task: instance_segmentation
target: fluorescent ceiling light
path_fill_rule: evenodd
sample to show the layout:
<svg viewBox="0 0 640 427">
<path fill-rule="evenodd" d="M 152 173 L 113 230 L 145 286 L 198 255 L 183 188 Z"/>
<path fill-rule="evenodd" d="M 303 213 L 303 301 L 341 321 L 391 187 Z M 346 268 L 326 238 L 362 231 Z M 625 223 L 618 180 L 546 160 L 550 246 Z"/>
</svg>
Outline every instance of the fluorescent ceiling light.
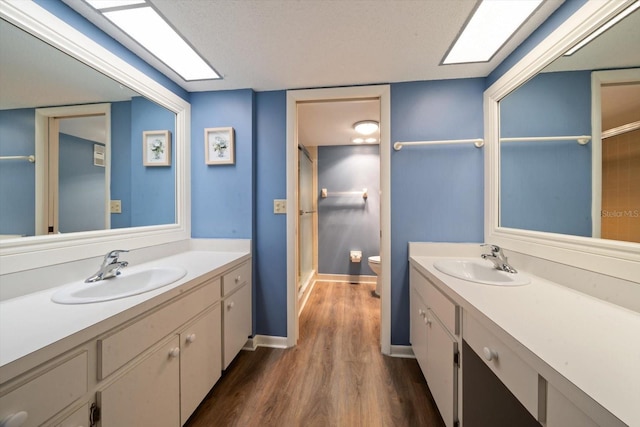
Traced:
<svg viewBox="0 0 640 427">
<path fill-rule="evenodd" d="M 186 81 L 213 79 L 221 78 L 213 69 L 152 7 L 147 5 L 143 0 L 85 0 L 93 7 L 100 10 L 103 15 L 124 32 L 179 75 Z"/>
<path fill-rule="evenodd" d="M 88 3 L 93 7 L 98 10 L 119 7 L 136 5 L 145 3 L 145 0 L 84 0 Z"/>
<path fill-rule="evenodd" d="M 488 62 L 493 56 L 538 7 L 544 0 L 484 0 L 480 4 L 448 53 L 442 63 L 447 64 L 482 62 Z"/>
<path fill-rule="evenodd" d="M 563 56 L 569 56 L 571 55 L 586 45 L 610 28 L 615 25 L 630 14 L 636 10 L 640 7 L 640 1 L 637 1 L 622 12 L 595 31 L 576 45 L 567 51 Z"/>
<path fill-rule="evenodd" d="M 371 120 L 365 120 L 354 123 L 353 127 L 356 132 L 362 135 L 369 135 L 375 132 L 379 129 L 379 125 L 377 121 Z"/>
</svg>

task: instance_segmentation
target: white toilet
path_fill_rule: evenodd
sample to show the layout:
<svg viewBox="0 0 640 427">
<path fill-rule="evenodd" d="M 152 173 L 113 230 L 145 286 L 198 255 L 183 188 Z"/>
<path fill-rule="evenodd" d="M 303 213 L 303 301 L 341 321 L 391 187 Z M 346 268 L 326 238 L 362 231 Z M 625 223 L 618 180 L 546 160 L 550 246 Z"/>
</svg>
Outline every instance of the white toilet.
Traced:
<svg viewBox="0 0 640 427">
<path fill-rule="evenodd" d="M 374 272 L 377 276 L 376 283 L 376 289 L 375 291 L 376 295 L 380 296 L 381 290 L 381 280 L 380 276 L 381 272 L 380 255 L 376 256 L 372 256 L 368 257 L 368 265 Z"/>
</svg>

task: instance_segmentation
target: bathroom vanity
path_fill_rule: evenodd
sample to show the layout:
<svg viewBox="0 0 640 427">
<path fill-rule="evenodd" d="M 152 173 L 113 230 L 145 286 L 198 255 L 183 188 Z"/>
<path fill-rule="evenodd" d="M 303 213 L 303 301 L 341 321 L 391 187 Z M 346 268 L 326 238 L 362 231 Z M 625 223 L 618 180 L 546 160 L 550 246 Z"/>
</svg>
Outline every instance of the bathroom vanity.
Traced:
<svg viewBox="0 0 640 427">
<path fill-rule="evenodd" d="M 474 408 L 480 402 L 486 411 L 500 412 L 507 425 L 528 425 L 523 421 L 514 422 L 515 417 L 522 417 L 545 426 L 613 426 L 640 425 L 640 412 L 637 407 L 640 394 L 639 345 L 632 337 L 640 335 L 640 314 L 529 274 L 530 283 L 522 286 L 494 286 L 461 279 L 442 273 L 433 264 L 447 258 L 479 260 L 482 250 L 479 245 L 451 244 L 418 244 L 410 243 L 411 342 L 414 352 L 439 410 L 447 426 L 465 425 L 469 426 L 486 425 L 487 421 L 478 420 Z M 477 384 L 483 373 L 478 374 L 472 366 L 472 357 L 486 366 L 498 384 L 508 390 L 510 397 L 494 399 L 493 384 Z M 493 420 L 490 425 L 502 425 Z M 510 398 L 516 405 L 508 405 Z M 511 410 L 516 415 L 506 415 Z"/>
<path fill-rule="evenodd" d="M 249 251 L 227 252 L 200 250 L 188 250 L 146 263 L 148 268 L 172 266 L 184 268 L 187 272 L 185 277 L 169 285 L 138 295 L 99 303 L 66 305 L 53 303 L 50 298 L 57 288 L 49 289 L 0 302 L 0 422 L 13 419 L 17 426 L 89 426 L 91 418 L 100 426 L 182 426 L 220 377 L 221 373 L 245 345 L 252 332 L 251 256 Z"/>
</svg>

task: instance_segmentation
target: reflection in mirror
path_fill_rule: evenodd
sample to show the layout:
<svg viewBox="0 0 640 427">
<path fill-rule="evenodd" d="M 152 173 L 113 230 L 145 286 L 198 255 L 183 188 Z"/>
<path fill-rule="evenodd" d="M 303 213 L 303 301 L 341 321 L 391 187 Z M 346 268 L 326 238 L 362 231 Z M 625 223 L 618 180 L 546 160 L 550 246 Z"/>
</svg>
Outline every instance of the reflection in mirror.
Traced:
<svg viewBox="0 0 640 427">
<path fill-rule="evenodd" d="M 528 81 L 500 101 L 500 164 L 499 226 L 509 228 L 628 241 L 640 242 L 640 142 L 637 129 L 633 131 L 633 123 L 640 123 L 640 96 L 630 88 L 639 88 L 638 82 L 626 81 L 627 87 L 611 86 L 592 91 L 593 72 L 598 70 L 627 69 L 640 66 L 640 11 L 636 11 L 570 56 L 560 57 Z M 605 137 L 612 128 L 621 128 L 620 143 Z M 601 96 L 603 102 L 592 109 L 592 96 Z"/>
<path fill-rule="evenodd" d="M 5 21 L 0 20 L 0 135 L 0 235 L 5 238 L 176 223 L 176 185 L 175 160 L 171 159 L 170 166 L 144 167 L 142 157 L 143 151 L 142 138 L 144 131 L 167 130 L 175 134 L 176 118 L 175 114 Z M 120 213 L 112 210 L 110 200 L 120 201 Z M 99 106 L 104 107 L 104 113 L 91 112 Z M 35 162 L 28 162 L 28 156 L 35 156 Z M 89 107 L 90 113 L 81 111 Z"/>
</svg>

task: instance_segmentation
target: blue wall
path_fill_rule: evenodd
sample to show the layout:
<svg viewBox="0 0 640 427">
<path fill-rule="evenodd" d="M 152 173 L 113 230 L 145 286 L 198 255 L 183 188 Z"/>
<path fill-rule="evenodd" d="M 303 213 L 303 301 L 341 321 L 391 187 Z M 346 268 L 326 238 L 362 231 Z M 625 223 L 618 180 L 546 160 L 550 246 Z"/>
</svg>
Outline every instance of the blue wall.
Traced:
<svg viewBox="0 0 640 427">
<path fill-rule="evenodd" d="M 239 238 L 245 239 L 252 238 L 253 228 L 253 179 L 254 159 L 253 155 L 254 135 L 253 121 L 254 109 L 254 91 L 244 90 L 193 93 L 191 96 L 192 110 L 191 132 L 192 136 L 191 157 L 192 199 L 192 237 Z M 235 131 L 235 165 L 205 165 L 204 128 L 233 127 Z"/>
<path fill-rule="evenodd" d="M 286 215 L 277 215 L 273 213 L 273 199 L 286 199 L 286 91 L 273 91 L 256 93 L 256 180 L 256 232 L 254 236 L 254 259 L 255 263 L 254 276 L 255 287 L 254 298 L 254 333 L 264 335 L 287 336 L 287 294 L 286 235 Z"/>
<path fill-rule="evenodd" d="M 111 200 L 121 200 L 122 208 L 122 213 L 116 214 L 111 214 L 111 228 L 123 228 L 131 226 L 131 178 L 132 174 L 131 137 L 132 133 L 131 128 L 131 101 L 111 103 Z"/>
<path fill-rule="evenodd" d="M 591 236 L 591 188 L 583 183 L 590 183 L 592 170 L 591 151 L 592 144 L 580 145 L 575 141 L 555 141 L 551 142 L 507 142 L 501 144 L 501 203 L 500 224 L 505 227 L 583 236 Z M 581 135 L 591 135 L 591 80 L 590 71 L 539 74 L 500 102 L 501 124 L 501 137 L 513 137 Z"/>
<path fill-rule="evenodd" d="M 329 193 L 357 191 L 367 187 L 369 197 L 365 200 L 359 195 L 353 195 L 322 198 L 317 195 L 318 201 L 318 274 L 375 275 L 368 265 L 367 257 L 380 254 L 380 240 L 379 236 L 380 226 L 380 158 L 378 144 L 368 146 L 326 146 L 318 147 L 317 165 L 318 175 L 318 189 L 327 188 Z M 349 256 L 350 250 L 362 250 L 362 261 L 358 263 L 350 262 Z"/>
<path fill-rule="evenodd" d="M 35 163 L 30 163 L 25 160 L 5 160 L 0 162 L 0 234 L 35 235 Z M 33 109 L 0 110 L 0 156 L 26 156 L 35 154 L 34 138 L 35 134 L 35 113 Z"/>
<path fill-rule="evenodd" d="M 409 296 L 408 241 L 438 242 L 483 242 L 483 150 L 470 145 L 460 146 L 405 147 L 400 151 L 392 151 L 391 164 L 391 320 L 391 344 L 396 345 L 409 345 Z M 455 80 L 400 83 L 391 85 L 391 141 L 408 141 L 481 138 L 483 134 L 482 96 L 484 88 L 484 78 Z"/>
<path fill-rule="evenodd" d="M 100 230 L 105 229 L 105 168 L 93 165 L 94 144 L 101 145 L 92 141 L 65 134 L 59 133 L 59 231 L 63 233 L 83 231 Z"/>
<path fill-rule="evenodd" d="M 130 137 L 131 181 L 131 226 L 142 226 L 175 223 L 175 170 L 175 114 L 168 110 L 142 97 L 134 97 L 131 101 L 131 133 Z M 171 134 L 171 166 L 143 166 L 143 131 L 169 130 Z M 114 162 L 119 161 L 115 157 Z"/>
</svg>

